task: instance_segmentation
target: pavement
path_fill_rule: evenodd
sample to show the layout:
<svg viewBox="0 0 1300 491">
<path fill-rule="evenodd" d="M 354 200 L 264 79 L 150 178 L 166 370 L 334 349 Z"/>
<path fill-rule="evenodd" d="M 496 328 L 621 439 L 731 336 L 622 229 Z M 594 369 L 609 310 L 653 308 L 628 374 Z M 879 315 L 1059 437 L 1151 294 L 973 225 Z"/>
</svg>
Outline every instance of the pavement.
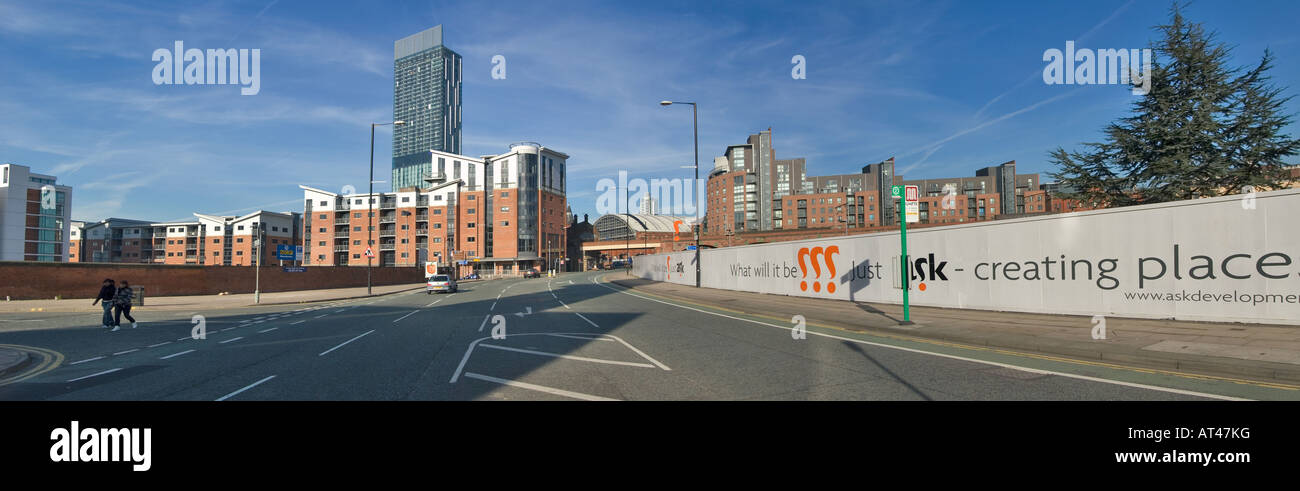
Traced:
<svg viewBox="0 0 1300 491">
<path fill-rule="evenodd" d="M 915 339 L 945 340 L 975 346 L 1007 349 L 1129 366 L 1288 383 L 1300 382 L 1300 326 L 1216 323 L 1107 317 L 1105 339 L 1093 339 L 1094 324 L 1091 316 L 1053 315 L 911 306 L 910 313 L 911 326 L 899 325 L 903 318 L 902 305 L 785 296 L 703 288 L 632 278 L 623 273 L 608 276 L 613 283 L 647 294 L 788 323 L 793 315 L 805 315 L 806 322 L 853 332 L 868 332 Z"/>
<path fill-rule="evenodd" d="M 704 291 L 684 301 L 609 281 L 607 272 L 565 273 L 554 278 L 514 279 L 462 283 L 458 293 L 429 295 L 420 290 L 380 296 L 276 305 L 211 307 L 186 311 L 142 311 L 139 327 L 110 332 L 96 326 L 98 318 L 84 313 L 0 313 L 0 345 L 43 353 L 40 362 L 0 379 L 0 400 L 200 400 L 233 402 L 247 400 L 1139 400 L 1300 399 L 1300 386 L 1109 365 L 998 349 L 821 326 L 811 314 L 804 336 L 796 335 L 785 312 L 773 320 L 702 304 Z"/>
</svg>

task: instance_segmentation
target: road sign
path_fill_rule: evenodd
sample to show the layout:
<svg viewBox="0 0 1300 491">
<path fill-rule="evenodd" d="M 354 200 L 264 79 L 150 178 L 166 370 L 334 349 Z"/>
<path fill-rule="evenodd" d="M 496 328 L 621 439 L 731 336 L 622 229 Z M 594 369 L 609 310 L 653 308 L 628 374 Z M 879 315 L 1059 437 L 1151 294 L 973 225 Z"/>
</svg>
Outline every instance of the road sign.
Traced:
<svg viewBox="0 0 1300 491">
<path fill-rule="evenodd" d="M 291 261 L 296 260 L 294 246 L 287 244 L 280 244 L 276 246 L 276 255 L 277 259 Z"/>
<path fill-rule="evenodd" d="M 303 250 L 303 246 L 297 244 L 294 248 L 295 260 L 302 261 L 304 256 Z"/>
<path fill-rule="evenodd" d="M 696 246 L 692 245 L 688 245 L 685 250 L 692 251 L 696 249 Z"/>
<path fill-rule="evenodd" d="M 903 198 L 904 194 L 904 186 L 900 185 L 893 185 L 891 189 L 891 195 L 893 199 L 899 199 Z"/>
<path fill-rule="evenodd" d="M 909 185 L 905 187 L 905 204 L 904 208 L 905 220 L 908 223 L 919 223 L 919 186 Z"/>
<path fill-rule="evenodd" d="M 301 273 L 306 271 L 306 267 L 298 266 L 288 266 L 282 268 L 284 272 L 291 273 Z"/>
<path fill-rule="evenodd" d="M 365 252 L 365 256 L 371 258 L 375 257 L 371 248 L 368 247 Z"/>
</svg>

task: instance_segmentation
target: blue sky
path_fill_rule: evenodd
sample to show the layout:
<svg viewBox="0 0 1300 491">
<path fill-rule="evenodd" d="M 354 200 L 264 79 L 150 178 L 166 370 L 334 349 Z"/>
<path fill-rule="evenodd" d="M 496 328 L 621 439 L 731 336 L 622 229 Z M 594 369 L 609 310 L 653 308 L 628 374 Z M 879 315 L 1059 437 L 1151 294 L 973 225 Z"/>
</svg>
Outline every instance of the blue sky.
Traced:
<svg viewBox="0 0 1300 491">
<path fill-rule="evenodd" d="M 305 2 L 30 2 L 0 1 L 0 161 L 28 165 L 74 187 L 73 218 L 96 219 L 111 216 L 164 220 L 190 217 L 192 212 L 231 214 L 261 209 L 301 210 L 299 183 L 336 191 L 348 184 L 364 190 L 369 156 L 369 123 L 392 120 L 392 41 L 442 23 L 446 45 L 464 55 L 464 154 L 499 154 L 511 141 L 534 140 L 570 154 L 569 193 L 572 209 L 595 216 L 596 181 L 625 169 L 635 178 L 689 177 L 692 156 L 690 107 L 659 107 L 659 99 L 694 100 L 700 104 L 700 159 L 706 169 L 726 146 L 771 126 L 777 158 L 806 157 L 810 176 L 854 172 L 864 164 L 896 156 L 899 170 L 910 178 L 968 175 L 980 167 L 1016 159 L 1021 172 L 1050 172 L 1047 151 L 1099 139 L 1104 124 L 1125 114 L 1135 97 L 1125 87 L 1044 85 L 1042 53 L 1072 40 L 1086 48 L 1142 48 L 1156 35 L 1149 27 L 1167 20 L 1167 1 L 740 2 Z M 1189 19 L 1205 23 L 1235 48 L 1235 63 L 1250 64 L 1270 47 L 1277 56 L 1274 81 L 1300 94 L 1300 32 L 1293 28 L 1300 4 L 1292 1 L 1201 1 L 1186 8 Z M 153 85 L 151 53 L 178 40 L 193 48 L 260 48 L 261 93 L 243 97 L 236 86 Z M 376 138 L 376 179 L 388 180 L 391 134 L 381 128 Z M 807 79 L 794 81 L 790 75 L 794 54 L 807 58 Z M 507 79 L 491 79 L 492 58 L 500 53 L 507 59 Z"/>
</svg>

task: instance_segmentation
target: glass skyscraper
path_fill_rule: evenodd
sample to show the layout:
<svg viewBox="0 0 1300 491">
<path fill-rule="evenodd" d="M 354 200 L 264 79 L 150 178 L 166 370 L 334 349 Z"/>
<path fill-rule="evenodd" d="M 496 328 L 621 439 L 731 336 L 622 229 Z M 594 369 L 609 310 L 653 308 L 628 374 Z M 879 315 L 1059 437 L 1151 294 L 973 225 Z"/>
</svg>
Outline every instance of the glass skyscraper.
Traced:
<svg viewBox="0 0 1300 491">
<path fill-rule="evenodd" d="M 431 149 L 458 154 L 461 152 L 461 95 L 462 65 L 461 56 L 443 45 L 442 26 L 440 25 L 394 42 L 394 120 L 405 121 L 405 125 L 393 127 L 393 149 L 392 190 L 413 186 L 426 187 L 422 177 L 431 169 Z"/>
</svg>

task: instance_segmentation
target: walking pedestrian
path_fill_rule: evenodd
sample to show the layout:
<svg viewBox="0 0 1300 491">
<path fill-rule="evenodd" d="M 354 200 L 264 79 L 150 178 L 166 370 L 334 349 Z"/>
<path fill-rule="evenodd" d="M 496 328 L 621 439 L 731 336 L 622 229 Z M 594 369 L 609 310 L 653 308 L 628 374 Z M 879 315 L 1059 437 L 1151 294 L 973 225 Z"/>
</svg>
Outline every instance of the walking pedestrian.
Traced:
<svg viewBox="0 0 1300 491">
<path fill-rule="evenodd" d="M 115 282 L 111 279 L 105 279 L 101 288 L 97 296 L 92 303 L 92 306 L 97 303 L 101 303 L 103 311 L 102 322 L 104 328 L 116 331 L 116 328 L 112 328 L 114 324 L 112 311 L 113 303 L 116 293 Z"/>
<path fill-rule="evenodd" d="M 116 291 L 114 301 L 114 331 L 120 329 L 120 321 L 123 314 L 130 322 L 133 329 L 138 327 L 138 323 L 130 314 L 132 306 L 133 290 L 130 286 L 128 281 L 124 280 Z"/>
</svg>

